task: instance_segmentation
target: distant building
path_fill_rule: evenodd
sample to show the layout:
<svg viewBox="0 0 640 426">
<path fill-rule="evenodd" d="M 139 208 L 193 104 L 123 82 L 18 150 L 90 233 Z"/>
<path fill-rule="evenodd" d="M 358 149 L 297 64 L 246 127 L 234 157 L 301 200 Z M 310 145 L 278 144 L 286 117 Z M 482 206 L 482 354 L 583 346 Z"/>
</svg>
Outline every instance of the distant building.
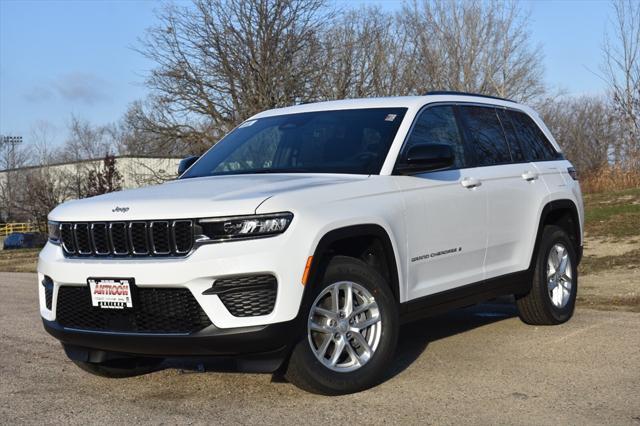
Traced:
<svg viewBox="0 0 640 426">
<path fill-rule="evenodd" d="M 75 161 L 39 166 L 32 166 L 6 170 L 0 170 L 0 201 L 0 222 L 7 216 L 6 198 L 8 190 L 13 186 L 12 192 L 19 190 L 21 177 L 29 173 L 45 172 L 49 175 L 55 177 L 52 181 L 57 182 L 65 182 L 70 188 L 65 199 L 77 198 L 81 185 L 85 183 L 90 170 L 102 170 L 104 158 Z M 177 177 L 177 169 L 181 158 L 168 157 L 134 156 L 125 155 L 116 157 L 116 168 L 121 176 L 122 189 L 130 189 L 160 183 Z M 73 189 L 74 183 L 78 188 Z"/>
</svg>

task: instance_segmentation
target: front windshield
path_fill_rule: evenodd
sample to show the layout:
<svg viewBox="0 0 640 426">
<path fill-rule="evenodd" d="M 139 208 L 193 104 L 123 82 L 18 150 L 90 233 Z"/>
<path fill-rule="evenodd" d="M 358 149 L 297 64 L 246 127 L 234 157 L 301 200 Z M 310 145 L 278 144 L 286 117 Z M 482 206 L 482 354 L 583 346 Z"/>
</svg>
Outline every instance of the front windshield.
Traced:
<svg viewBox="0 0 640 426">
<path fill-rule="evenodd" d="M 376 108 L 312 112 L 262 118 L 245 122 L 226 136 L 189 169 L 181 178 L 188 178 L 221 175 L 265 173 L 322 173 L 377 174 L 380 170 L 407 108 Z"/>
</svg>

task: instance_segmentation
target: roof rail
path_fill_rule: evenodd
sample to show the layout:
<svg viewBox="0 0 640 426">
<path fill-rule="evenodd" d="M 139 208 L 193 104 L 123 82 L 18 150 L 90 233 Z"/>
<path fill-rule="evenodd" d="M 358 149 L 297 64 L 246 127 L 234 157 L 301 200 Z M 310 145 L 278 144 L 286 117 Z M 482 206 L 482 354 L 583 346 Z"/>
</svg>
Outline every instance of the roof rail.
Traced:
<svg viewBox="0 0 640 426">
<path fill-rule="evenodd" d="M 467 96 L 471 96 L 487 98 L 501 100 L 503 101 L 516 102 L 510 99 L 493 96 L 467 92 L 451 91 L 430 91 L 424 94 L 425 96 L 430 95 L 452 95 Z"/>
</svg>

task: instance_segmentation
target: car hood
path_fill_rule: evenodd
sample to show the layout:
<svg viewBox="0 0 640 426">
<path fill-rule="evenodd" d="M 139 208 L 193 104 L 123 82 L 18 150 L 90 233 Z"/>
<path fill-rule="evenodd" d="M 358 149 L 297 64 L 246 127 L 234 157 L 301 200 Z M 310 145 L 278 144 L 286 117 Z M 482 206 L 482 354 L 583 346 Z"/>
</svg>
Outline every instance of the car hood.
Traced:
<svg viewBox="0 0 640 426">
<path fill-rule="evenodd" d="M 299 174 L 251 175 L 218 176 L 177 180 L 158 185 L 106 194 L 94 197 L 66 202 L 55 208 L 49 215 L 49 219 L 55 221 L 108 221 L 192 218 L 253 214 L 261 203 L 276 195 L 308 188 L 340 184 L 367 179 L 367 176 L 357 175 Z"/>
</svg>

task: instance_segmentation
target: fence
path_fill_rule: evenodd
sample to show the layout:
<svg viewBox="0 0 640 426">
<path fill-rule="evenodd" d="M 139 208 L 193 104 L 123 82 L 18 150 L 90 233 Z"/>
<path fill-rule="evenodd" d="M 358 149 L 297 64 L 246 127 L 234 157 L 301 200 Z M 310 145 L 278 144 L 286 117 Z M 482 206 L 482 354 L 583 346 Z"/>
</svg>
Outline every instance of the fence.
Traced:
<svg viewBox="0 0 640 426">
<path fill-rule="evenodd" d="M 37 225 L 33 223 L 8 223 L 4 224 L 0 224 L 0 237 L 5 236 L 11 233 L 16 232 L 38 232 L 39 230 Z"/>
</svg>

